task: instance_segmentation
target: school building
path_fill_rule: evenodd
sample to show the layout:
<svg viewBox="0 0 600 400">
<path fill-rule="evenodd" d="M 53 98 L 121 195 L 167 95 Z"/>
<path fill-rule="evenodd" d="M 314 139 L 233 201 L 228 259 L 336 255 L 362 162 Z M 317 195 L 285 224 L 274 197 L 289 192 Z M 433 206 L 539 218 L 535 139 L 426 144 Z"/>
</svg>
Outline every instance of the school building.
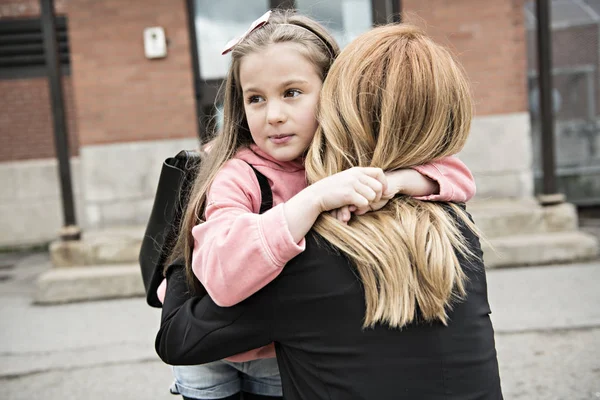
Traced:
<svg viewBox="0 0 600 400">
<path fill-rule="evenodd" d="M 55 0 L 55 6 L 69 140 L 77 222 L 84 232 L 119 225 L 144 225 L 149 214 L 162 161 L 182 149 L 195 148 L 219 109 L 215 102 L 217 91 L 230 59 L 219 52 L 227 41 L 245 31 L 252 21 L 273 7 L 295 8 L 325 23 L 342 45 L 375 24 L 395 20 L 400 9 L 407 20 L 422 26 L 437 40 L 449 46 L 462 62 L 472 83 L 477 109 L 469 142 L 459 156 L 474 172 L 478 189 L 477 200 L 533 200 L 535 173 L 530 105 L 531 87 L 535 85 L 535 67 L 528 66 L 528 41 L 532 35 L 531 4 L 523 0 L 294 0 L 168 0 Z M 46 243 L 56 238 L 63 219 L 49 92 L 41 38 L 39 0 L 0 0 L 0 180 L 3 186 L 0 196 L 0 247 Z M 598 22 L 590 36 L 597 43 L 585 49 L 592 61 L 584 71 L 594 86 L 598 81 Z M 590 7 L 600 6 L 596 0 L 580 0 Z M 161 48 L 163 31 L 165 48 Z M 600 88 L 594 88 L 593 98 Z"/>
</svg>

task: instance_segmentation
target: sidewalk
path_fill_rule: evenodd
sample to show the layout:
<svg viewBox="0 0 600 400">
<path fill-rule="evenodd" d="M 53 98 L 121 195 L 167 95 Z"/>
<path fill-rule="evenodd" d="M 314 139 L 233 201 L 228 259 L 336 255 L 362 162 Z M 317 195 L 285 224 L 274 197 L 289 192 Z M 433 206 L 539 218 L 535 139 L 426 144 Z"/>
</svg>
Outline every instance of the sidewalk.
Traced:
<svg viewBox="0 0 600 400">
<path fill-rule="evenodd" d="M 33 254 L 16 261 L 12 268 L 10 260 L 0 258 L 0 318 L 2 325 L 0 332 L 0 383 L 2 390 L 0 398 L 10 400 L 44 399 L 49 400 L 86 399 L 90 400 L 121 399 L 179 399 L 168 394 L 171 375 L 169 368 L 160 361 L 154 352 L 153 343 L 161 312 L 146 306 L 142 298 L 138 298 L 70 304 L 57 306 L 34 306 L 31 301 L 36 277 L 50 267 L 47 254 Z M 576 400 L 600 399 L 600 261 L 596 263 L 492 270 L 488 272 L 489 290 L 505 399 L 541 400 L 554 399 Z"/>
</svg>

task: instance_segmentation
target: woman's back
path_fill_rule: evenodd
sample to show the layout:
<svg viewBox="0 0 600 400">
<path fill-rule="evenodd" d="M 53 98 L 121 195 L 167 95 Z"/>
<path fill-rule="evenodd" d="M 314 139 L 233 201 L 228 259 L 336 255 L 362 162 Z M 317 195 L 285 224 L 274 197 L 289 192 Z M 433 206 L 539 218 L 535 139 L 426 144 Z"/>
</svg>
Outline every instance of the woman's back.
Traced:
<svg viewBox="0 0 600 400">
<path fill-rule="evenodd" d="M 286 265 L 281 275 L 267 287 L 239 305 L 229 308 L 219 308 L 208 298 L 166 302 L 163 312 L 163 324 L 157 339 L 157 351 L 165 361 L 172 364 L 206 362 L 263 345 L 275 340 L 285 399 L 502 399 L 487 293 L 485 271 L 480 261 L 459 259 L 468 277 L 466 300 L 457 303 L 449 313 L 448 327 L 438 323 L 412 323 L 399 330 L 378 324 L 372 329 L 363 329 L 365 306 L 362 286 L 347 258 L 337 252 L 320 237 L 312 233 L 307 238 L 306 251 Z M 471 231 L 462 226 L 461 230 L 474 254 L 481 255 L 479 241 Z M 169 283 L 169 289 L 182 294 L 181 289 Z"/>
<path fill-rule="evenodd" d="M 286 266 L 284 273 L 277 285 L 277 299 L 275 303 L 275 337 L 279 363 L 285 388 L 296 387 L 299 382 L 307 382 L 303 387 L 313 389 L 315 394 L 299 393 L 297 397 L 286 391 L 286 398 L 380 399 L 501 399 L 501 394 L 493 330 L 489 316 L 490 310 L 487 297 L 487 287 L 484 267 L 480 261 L 459 259 L 468 277 L 466 300 L 456 303 L 449 315 L 448 327 L 440 323 L 412 323 L 401 329 L 390 329 L 379 324 L 373 329 L 362 329 L 365 310 L 363 287 L 345 257 L 338 255 L 322 241 L 313 236 L 307 242 L 307 250 Z M 479 241 L 473 233 L 463 227 L 462 231 L 475 254 L 481 255 Z"/>
</svg>

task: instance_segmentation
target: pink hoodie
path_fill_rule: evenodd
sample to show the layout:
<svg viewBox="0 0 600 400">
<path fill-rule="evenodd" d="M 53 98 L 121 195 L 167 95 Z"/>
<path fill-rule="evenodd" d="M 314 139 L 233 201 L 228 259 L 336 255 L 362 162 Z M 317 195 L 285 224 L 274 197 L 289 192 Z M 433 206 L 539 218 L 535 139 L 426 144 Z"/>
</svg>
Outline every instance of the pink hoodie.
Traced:
<svg viewBox="0 0 600 400">
<path fill-rule="evenodd" d="M 225 307 L 237 304 L 262 288 L 278 275 L 286 263 L 304 250 L 304 239 L 297 243 L 293 241 L 283 211 L 283 203 L 306 187 L 305 169 L 300 161 L 278 162 L 254 145 L 243 149 L 231 160 L 226 163 L 216 177 L 208 193 L 205 222 L 194 227 L 191 233 L 195 239 L 192 261 L 193 271 L 216 304 Z M 465 164 L 455 157 L 447 157 L 435 162 L 413 168 L 437 182 L 441 193 L 420 198 L 424 200 L 465 202 L 474 196 L 475 190 L 474 179 Z M 273 208 L 263 214 L 258 214 L 261 202 L 260 187 L 254 173 L 248 164 L 252 165 L 269 180 L 273 196 Z M 242 361 L 275 356 L 273 344 L 265 347 L 227 358 L 231 361 Z M 165 281 L 159 289 L 159 298 L 164 299 Z"/>
</svg>

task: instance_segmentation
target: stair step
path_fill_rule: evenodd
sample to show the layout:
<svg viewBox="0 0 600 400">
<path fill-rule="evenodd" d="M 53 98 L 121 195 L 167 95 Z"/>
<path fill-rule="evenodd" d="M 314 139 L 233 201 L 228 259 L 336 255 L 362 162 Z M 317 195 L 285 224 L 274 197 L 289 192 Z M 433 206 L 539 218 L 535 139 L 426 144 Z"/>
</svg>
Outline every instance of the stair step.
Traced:
<svg viewBox="0 0 600 400">
<path fill-rule="evenodd" d="M 146 228 L 142 226 L 128 226 L 126 227 L 116 227 L 99 230 L 84 232 L 81 240 L 77 241 L 55 241 L 50 246 L 50 253 L 52 264 L 58 267 L 67 267 L 109 264 L 116 264 L 137 263 L 142 240 Z"/>
<path fill-rule="evenodd" d="M 482 246 L 484 253 L 484 261 L 487 268 L 550 264 L 581 261 L 598 257 L 599 246 L 597 238 L 587 233 L 575 231 L 571 232 L 561 232 L 515 235 L 510 237 L 492 238 L 488 239 L 493 249 L 483 241 Z"/>
<path fill-rule="evenodd" d="M 571 204 L 566 203 L 554 206 L 542 207 L 533 199 L 523 200 L 497 200 L 475 201 L 466 205 L 479 229 L 489 238 L 510 237 L 515 235 L 573 231 L 577 230 L 577 215 L 575 207 Z"/>
<path fill-rule="evenodd" d="M 92 265 L 63 268 L 54 267 L 42 274 L 38 280 L 35 301 L 39 304 L 51 304 L 130 297 L 144 297 L 144 289 L 138 262 L 113 265 Z M 486 268 L 510 267 L 530 265 L 537 265 L 579 261 L 598 257 L 598 239 L 592 235 L 575 231 L 538 234 L 528 234 L 488 239 L 495 250 L 491 249 L 486 243 L 482 243 Z"/>
<path fill-rule="evenodd" d="M 121 264 L 119 265 L 104 265 L 63 268 L 52 268 L 41 275 L 38 279 L 35 300 L 36 304 L 52 304 L 129 297 L 141 296 L 145 294 L 139 264 Z"/>
</svg>

